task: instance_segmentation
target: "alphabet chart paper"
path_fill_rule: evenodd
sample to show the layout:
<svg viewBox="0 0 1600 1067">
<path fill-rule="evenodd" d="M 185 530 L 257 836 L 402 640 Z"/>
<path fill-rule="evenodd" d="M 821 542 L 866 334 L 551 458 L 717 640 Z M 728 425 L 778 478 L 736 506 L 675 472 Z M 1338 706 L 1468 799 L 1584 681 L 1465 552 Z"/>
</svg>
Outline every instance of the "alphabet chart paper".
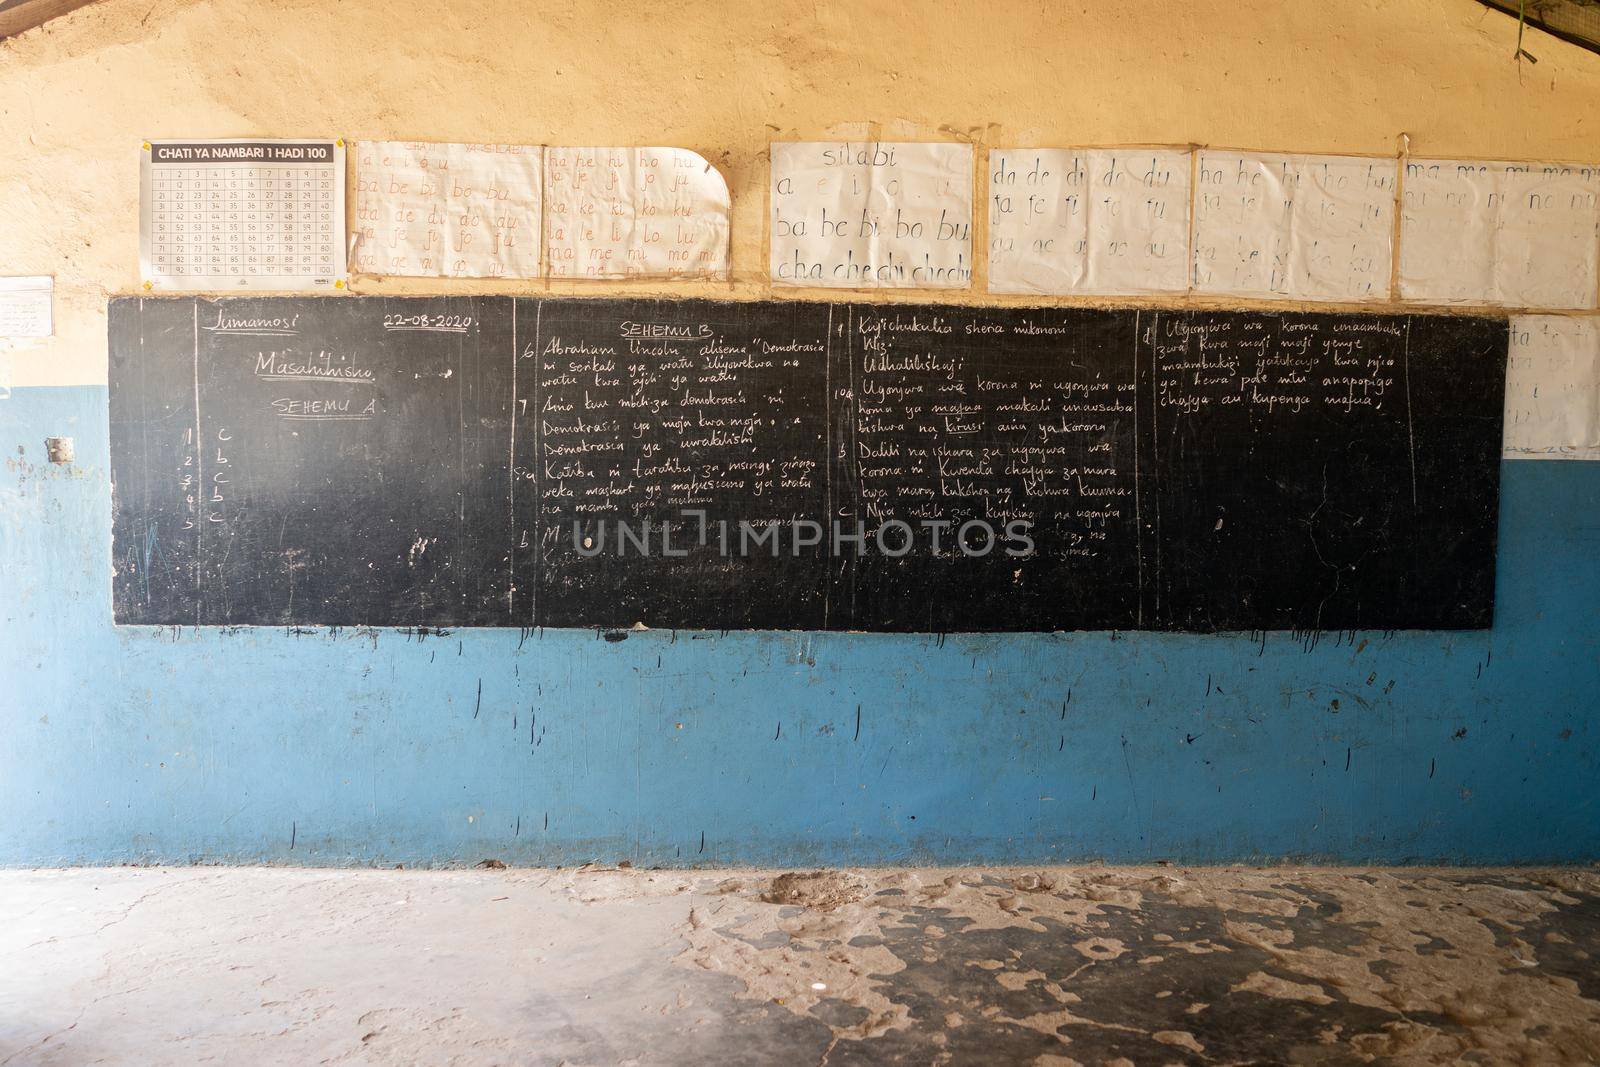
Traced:
<svg viewBox="0 0 1600 1067">
<path fill-rule="evenodd" d="M 1192 241 L 1192 288 L 1196 293 L 1267 298 L 1296 298 L 1311 301 L 1366 301 L 1387 299 L 1392 260 L 1397 162 L 1387 158 L 1201 150 L 1197 156 Z"/>
<path fill-rule="evenodd" d="M 971 145 L 954 143 L 830 142 L 775 142 L 770 145 L 771 175 L 770 271 L 773 284 L 841 288 L 970 288 L 972 275 L 972 215 L 973 151 Z"/>
<path fill-rule="evenodd" d="M 997 148 L 990 151 L 990 223 L 989 288 L 991 292 L 1052 294 L 1181 292 L 1188 288 L 1191 151 L 1184 149 Z"/>
<path fill-rule="evenodd" d="M 339 140 L 147 141 L 141 156 L 141 275 L 145 289 L 206 290 L 314 290 L 344 288 L 344 144 Z"/>
<path fill-rule="evenodd" d="M 1600 460 L 1600 321 L 1591 316 L 1515 315 L 1510 318 L 1510 339 L 1504 415 L 1504 459 Z"/>
<path fill-rule="evenodd" d="M 545 172 L 546 235 L 550 274 L 555 277 L 727 277 L 731 202 L 724 178 L 705 158 L 690 150 L 672 147 L 562 147 L 547 149 Z"/>
<path fill-rule="evenodd" d="M 1402 299 L 1446 303 L 1476 303 L 1554 309 L 1588 309 L 1596 307 L 1597 276 L 1600 269 L 1600 165 L 1495 161 L 1407 159 L 1403 172 L 1399 285 Z"/>
<path fill-rule="evenodd" d="M 542 147 L 524 145 L 361 141 L 356 143 L 356 230 L 351 269 L 363 274 L 487 278 L 536 278 L 540 274 L 541 174 Z"/>
</svg>

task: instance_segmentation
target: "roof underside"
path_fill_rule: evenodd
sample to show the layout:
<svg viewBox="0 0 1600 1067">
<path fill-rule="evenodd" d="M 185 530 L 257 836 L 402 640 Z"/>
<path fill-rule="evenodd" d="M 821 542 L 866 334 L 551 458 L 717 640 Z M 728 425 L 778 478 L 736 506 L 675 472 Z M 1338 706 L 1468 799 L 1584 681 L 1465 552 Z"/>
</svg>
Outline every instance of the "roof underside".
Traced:
<svg viewBox="0 0 1600 1067">
<path fill-rule="evenodd" d="M 1600 52 L 1600 0 L 1478 0 L 1487 6 L 1516 18 L 1520 16 L 1530 26 L 1590 50 Z M 1525 51 L 1529 42 L 1525 37 L 1523 44 Z"/>
<path fill-rule="evenodd" d="M 95 0 L 0 0 L 0 39 L 17 35 L 93 2 Z"/>
</svg>

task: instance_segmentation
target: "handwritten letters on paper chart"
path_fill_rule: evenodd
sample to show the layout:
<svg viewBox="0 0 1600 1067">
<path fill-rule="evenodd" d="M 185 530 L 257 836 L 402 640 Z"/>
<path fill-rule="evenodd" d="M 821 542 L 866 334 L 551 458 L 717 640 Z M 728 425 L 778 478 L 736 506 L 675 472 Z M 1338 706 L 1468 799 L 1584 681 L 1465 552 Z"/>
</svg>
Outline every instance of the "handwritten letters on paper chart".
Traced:
<svg viewBox="0 0 1600 1067">
<path fill-rule="evenodd" d="M 1197 293 L 1336 301 L 1387 300 L 1392 264 L 1396 163 L 1391 159 L 1357 157 L 1200 151 L 1197 158 L 1193 242 L 1193 289 Z"/>
<path fill-rule="evenodd" d="M 776 142 L 771 144 L 770 232 L 770 271 L 773 284 L 841 288 L 969 288 L 972 276 L 972 210 L 973 154 L 970 145 L 946 143 L 836 142 Z"/>
<path fill-rule="evenodd" d="M 1541 315 L 1512 316 L 1504 420 L 1504 454 L 1506 458 L 1600 460 L 1600 321 L 1593 317 Z"/>
<path fill-rule="evenodd" d="M 1600 241 L 1600 166 L 1418 159 L 1407 161 L 1403 172 L 1399 290 L 1403 299 L 1447 303 L 1476 303 L 1552 309 L 1589 309 L 1597 304 L 1597 245 Z"/>
<path fill-rule="evenodd" d="M 545 161 L 546 230 L 549 272 L 552 277 L 598 278 L 687 276 L 721 278 L 727 275 L 731 201 L 721 174 L 696 152 L 672 147 L 565 147 L 547 147 Z"/>
<path fill-rule="evenodd" d="M 351 268 L 365 274 L 443 277 L 530 278 L 539 276 L 541 219 L 540 182 L 542 150 L 539 146 L 370 141 L 357 143 L 357 233 Z"/>
<path fill-rule="evenodd" d="M 1053 294 L 1092 293 L 1100 294 L 1178 292 L 1187 289 L 1191 155 L 1186 149 L 995 149 L 989 154 L 989 288 L 991 292 Z"/>
</svg>

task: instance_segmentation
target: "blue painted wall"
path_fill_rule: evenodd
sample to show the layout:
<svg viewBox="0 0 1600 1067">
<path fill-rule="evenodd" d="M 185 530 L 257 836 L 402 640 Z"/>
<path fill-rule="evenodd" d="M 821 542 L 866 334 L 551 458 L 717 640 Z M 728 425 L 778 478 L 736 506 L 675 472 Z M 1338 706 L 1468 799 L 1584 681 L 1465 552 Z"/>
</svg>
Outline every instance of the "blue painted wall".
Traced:
<svg viewBox="0 0 1600 1067">
<path fill-rule="evenodd" d="M 612 643 L 591 632 L 468 631 L 420 638 L 397 631 L 123 630 L 110 625 L 110 504 L 104 387 L 18 389 L 0 411 L 0 865 L 219 861 L 336 864 L 568 863 L 630 859 L 636 864 L 1276 860 L 1510 862 L 1595 860 L 1600 854 L 1600 463 L 1512 462 L 1504 468 L 1497 624 L 1493 632 L 1326 635 L 1320 640 L 1115 634 L 945 639 L 895 636 L 645 633 Z M 75 465 L 46 463 L 43 439 L 74 436 Z"/>
</svg>

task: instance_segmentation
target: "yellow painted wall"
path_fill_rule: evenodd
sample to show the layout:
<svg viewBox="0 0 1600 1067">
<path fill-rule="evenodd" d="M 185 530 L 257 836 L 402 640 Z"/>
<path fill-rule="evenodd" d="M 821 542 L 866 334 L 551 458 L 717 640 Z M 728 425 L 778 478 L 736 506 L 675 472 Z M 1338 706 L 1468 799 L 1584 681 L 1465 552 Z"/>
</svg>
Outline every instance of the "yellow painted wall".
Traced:
<svg viewBox="0 0 1600 1067">
<path fill-rule="evenodd" d="M 1414 154 L 1589 160 L 1600 158 L 1600 56 L 1532 32 L 1536 67 L 1512 62 L 1516 23 L 1469 0 L 1073 0 L 734 0 L 694 3 L 653 0 L 562 0 L 561 4 L 468 0 L 106 0 L 0 45 L 0 274 L 55 274 L 57 337 L 10 356 L 12 385 L 104 383 L 106 298 L 136 289 L 139 143 L 146 137 L 340 136 L 453 141 L 678 145 L 698 150 L 725 172 L 734 199 L 732 284 L 562 283 L 550 291 L 769 296 L 765 275 L 766 144 L 773 139 L 970 139 L 981 146 L 1159 143 L 1386 154 L 1406 131 Z M 357 292 L 535 291 L 545 284 L 359 280 Z M 890 299 L 985 300 L 981 278 L 971 294 L 891 294 Z M 984 211 L 978 210 L 975 248 L 983 247 Z"/>
</svg>

